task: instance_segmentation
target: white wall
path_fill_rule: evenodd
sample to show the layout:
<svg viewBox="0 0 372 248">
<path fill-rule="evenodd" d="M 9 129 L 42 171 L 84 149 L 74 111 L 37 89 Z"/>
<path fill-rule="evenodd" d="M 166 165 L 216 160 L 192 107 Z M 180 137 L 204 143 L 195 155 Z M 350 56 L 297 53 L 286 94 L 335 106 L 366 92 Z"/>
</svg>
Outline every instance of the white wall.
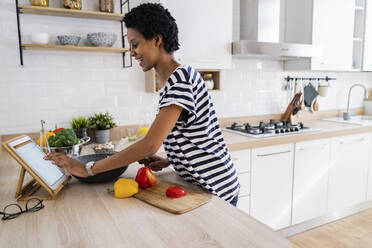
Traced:
<svg viewBox="0 0 372 248">
<path fill-rule="evenodd" d="M 76 52 L 40 51 L 24 51 L 24 67 L 20 67 L 15 8 L 15 0 L 1 0 L 0 5 L 0 134 L 40 131 L 40 119 L 45 120 L 52 129 L 56 123 L 59 126 L 68 126 L 72 117 L 83 115 L 87 116 L 95 112 L 108 111 L 115 116 L 117 124 L 121 125 L 142 123 L 154 117 L 157 103 L 157 94 L 145 93 L 144 74 L 135 61 L 133 68 L 122 69 L 122 58 L 121 54 Z M 332 82 L 330 96 L 319 100 L 320 110 L 342 108 L 346 107 L 346 93 L 351 83 L 359 82 L 372 86 L 372 73 L 297 73 L 283 72 L 282 63 L 274 60 L 244 60 L 234 59 L 232 69 L 221 71 L 221 90 L 212 94 L 219 116 L 224 117 L 244 116 L 283 112 L 289 101 L 287 93 L 282 90 L 284 82 L 283 78 L 288 75 L 311 76 L 325 76 L 336 77 L 338 82 Z M 22 38 L 25 43 L 30 41 L 30 35 L 34 32 L 48 32 L 51 36 L 52 42 L 56 42 L 56 35 L 61 34 L 79 34 L 84 40 L 88 32 L 111 31 L 120 35 L 120 23 L 106 21 L 30 15 L 21 15 Z M 239 38 L 239 0 L 234 0 L 234 40 Z M 352 107 L 362 106 L 362 91 L 356 88 L 352 100 Z M 94 10 L 97 6 L 98 0 L 91 1 L 83 0 L 85 10 Z M 60 0 L 50 0 L 51 6 L 60 7 Z M 131 1 L 132 7 L 142 1 Z M 120 39 L 114 46 L 120 47 Z M 24 0 L 19 2 L 28 4 L 28 0 Z M 116 1 L 117 13 L 119 6 Z"/>
</svg>

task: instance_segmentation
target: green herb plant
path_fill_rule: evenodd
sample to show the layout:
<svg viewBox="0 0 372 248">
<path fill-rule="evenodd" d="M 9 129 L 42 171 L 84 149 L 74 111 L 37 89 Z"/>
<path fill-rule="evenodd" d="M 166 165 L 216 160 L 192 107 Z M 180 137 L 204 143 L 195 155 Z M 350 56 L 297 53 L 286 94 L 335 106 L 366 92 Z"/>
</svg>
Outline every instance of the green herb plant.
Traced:
<svg viewBox="0 0 372 248">
<path fill-rule="evenodd" d="M 88 119 L 82 116 L 75 118 L 72 119 L 71 124 L 72 128 L 75 130 L 82 130 L 83 128 L 87 128 L 88 126 Z"/>
<path fill-rule="evenodd" d="M 96 113 L 92 116 L 88 118 L 88 124 L 90 128 L 98 130 L 103 130 L 110 129 L 117 126 L 113 120 L 113 116 L 107 112 L 105 113 Z"/>
</svg>

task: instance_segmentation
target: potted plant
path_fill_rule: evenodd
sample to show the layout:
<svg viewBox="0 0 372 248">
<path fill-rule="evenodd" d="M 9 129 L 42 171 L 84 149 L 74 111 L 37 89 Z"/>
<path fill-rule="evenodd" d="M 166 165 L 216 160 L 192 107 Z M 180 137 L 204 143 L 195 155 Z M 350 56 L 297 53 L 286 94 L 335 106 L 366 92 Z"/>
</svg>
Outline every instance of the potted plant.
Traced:
<svg viewBox="0 0 372 248">
<path fill-rule="evenodd" d="M 105 113 L 96 113 L 92 116 L 88 118 L 88 123 L 89 127 L 95 130 L 95 138 L 97 143 L 101 143 L 102 144 L 108 142 L 110 139 L 110 129 L 116 126 L 115 122 L 113 120 L 113 116 L 107 112 Z"/>
<path fill-rule="evenodd" d="M 72 128 L 74 131 L 77 137 L 81 139 L 87 136 L 88 120 L 88 119 L 82 116 L 75 118 L 72 119 L 71 124 Z"/>
</svg>

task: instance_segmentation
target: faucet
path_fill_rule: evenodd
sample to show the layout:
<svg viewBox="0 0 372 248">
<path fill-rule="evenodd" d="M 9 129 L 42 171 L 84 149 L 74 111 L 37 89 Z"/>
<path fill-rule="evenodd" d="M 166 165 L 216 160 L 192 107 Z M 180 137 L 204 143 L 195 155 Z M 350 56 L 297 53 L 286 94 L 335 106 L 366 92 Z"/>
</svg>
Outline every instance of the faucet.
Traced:
<svg viewBox="0 0 372 248">
<path fill-rule="evenodd" d="M 349 113 L 349 109 L 350 99 L 351 91 L 354 87 L 359 86 L 363 88 L 364 90 L 364 96 L 366 100 L 368 97 L 368 91 L 366 87 L 367 86 L 365 86 L 361 84 L 353 84 L 350 88 L 348 94 L 347 108 L 346 112 L 343 113 L 343 119 L 345 120 L 349 120 L 351 116 L 354 113 L 350 112 Z"/>
</svg>

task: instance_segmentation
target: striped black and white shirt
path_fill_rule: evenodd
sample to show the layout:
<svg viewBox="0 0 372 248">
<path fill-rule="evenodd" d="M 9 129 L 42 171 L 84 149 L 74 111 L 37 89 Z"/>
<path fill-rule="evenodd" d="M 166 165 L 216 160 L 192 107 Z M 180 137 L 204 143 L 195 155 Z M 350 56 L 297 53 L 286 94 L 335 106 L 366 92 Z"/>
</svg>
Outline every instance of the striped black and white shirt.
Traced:
<svg viewBox="0 0 372 248">
<path fill-rule="evenodd" d="M 215 110 L 206 86 L 200 74 L 190 66 L 182 65 L 176 69 L 159 92 L 159 109 L 166 106 L 175 105 L 181 106 L 183 110 L 178 121 L 166 139 L 163 144 L 169 161 L 179 175 L 185 180 L 189 182 L 202 187 L 217 195 L 221 198 L 229 202 L 238 194 L 239 186 L 236 170 L 224 141 L 221 129 L 219 125 Z"/>
</svg>

